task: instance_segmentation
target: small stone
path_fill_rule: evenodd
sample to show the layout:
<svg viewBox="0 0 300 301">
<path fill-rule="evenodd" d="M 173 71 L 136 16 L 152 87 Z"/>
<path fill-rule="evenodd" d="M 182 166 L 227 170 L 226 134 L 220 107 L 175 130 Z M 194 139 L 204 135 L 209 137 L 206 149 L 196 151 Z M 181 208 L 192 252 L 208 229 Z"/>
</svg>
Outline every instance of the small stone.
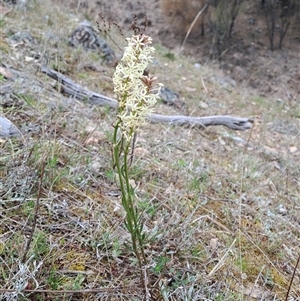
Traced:
<svg viewBox="0 0 300 301">
<path fill-rule="evenodd" d="M 202 101 L 199 102 L 199 107 L 202 109 L 207 109 L 209 107 L 208 104 Z"/>
<path fill-rule="evenodd" d="M 91 169 L 95 172 L 99 172 L 99 171 L 101 167 L 101 163 L 98 161 L 96 161 L 91 164 Z"/>
<path fill-rule="evenodd" d="M 297 147 L 293 146 L 291 148 L 290 146 L 290 151 L 291 153 L 295 153 L 297 151 Z"/>
<path fill-rule="evenodd" d="M 278 209 L 278 211 L 279 213 L 284 215 L 285 214 L 287 213 L 287 210 L 285 206 L 281 204 L 280 204 L 277 209 Z"/>
<path fill-rule="evenodd" d="M 148 153 L 149 155 L 149 151 L 147 149 L 140 147 L 138 147 L 134 149 L 134 155 L 138 157 L 143 157 L 147 155 Z"/>
<path fill-rule="evenodd" d="M 194 66 L 196 69 L 201 69 L 202 65 L 199 63 L 195 63 Z"/>
</svg>

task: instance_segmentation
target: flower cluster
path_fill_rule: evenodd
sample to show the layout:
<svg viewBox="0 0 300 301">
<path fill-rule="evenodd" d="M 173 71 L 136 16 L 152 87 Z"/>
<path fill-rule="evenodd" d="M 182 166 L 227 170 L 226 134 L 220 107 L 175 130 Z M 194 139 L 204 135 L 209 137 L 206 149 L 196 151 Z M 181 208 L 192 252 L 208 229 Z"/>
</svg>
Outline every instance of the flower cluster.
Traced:
<svg viewBox="0 0 300 301">
<path fill-rule="evenodd" d="M 129 39 L 127 39 L 128 45 L 125 49 L 123 57 L 117 67 L 113 77 L 114 91 L 117 96 L 119 106 L 118 111 L 118 122 L 123 136 L 124 136 L 128 142 L 132 137 L 138 126 L 142 125 L 145 121 L 146 116 L 150 113 L 157 100 L 160 84 L 158 89 L 153 89 L 153 83 L 156 78 L 147 74 L 146 69 L 149 63 L 152 59 L 151 55 L 155 50 L 151 45 L 153 39 L 143 34 L 138 35 L 134 35 Z"/>
</svg>

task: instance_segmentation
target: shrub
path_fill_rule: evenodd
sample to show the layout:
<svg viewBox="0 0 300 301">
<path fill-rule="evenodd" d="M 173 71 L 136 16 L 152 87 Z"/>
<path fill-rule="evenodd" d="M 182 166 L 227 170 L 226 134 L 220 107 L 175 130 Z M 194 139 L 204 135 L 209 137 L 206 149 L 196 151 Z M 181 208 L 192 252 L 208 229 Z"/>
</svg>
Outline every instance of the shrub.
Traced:
<svg viewBox="0 0 300 301">
<path fill-rule="evenodd" d="M 172 27 L 174 31 L 182 35 L 186 34 L 190 26 L 194 20 L 197 14 L 209 1 L 203 0 L 161 0 L 161 6 L 163 13 L 169 17 L 171 21 Z M 196 21 L 190 34 L 195 37 L 200 35 L 204 36 L 204 22 L 207 11 L 207 7 Z"/>
</svg>

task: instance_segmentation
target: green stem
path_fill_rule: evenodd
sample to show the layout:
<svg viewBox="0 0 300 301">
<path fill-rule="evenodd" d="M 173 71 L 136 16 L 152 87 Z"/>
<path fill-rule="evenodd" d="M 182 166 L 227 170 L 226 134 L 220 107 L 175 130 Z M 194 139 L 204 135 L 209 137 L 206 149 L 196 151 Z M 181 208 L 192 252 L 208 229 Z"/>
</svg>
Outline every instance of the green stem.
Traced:
<svg viewBox="0 0 300 301">
<path fill-rule="evenodd" d="M 133 250 L 137 258 L 140 269 L 142 268 L 143 264 L 146 264 L 146 257 L 144 251 L 144 245 L 142 235 L 142 225 L 139 220 L 137 212 L 134 205 L 134 192 L 132 186 L 130 185 L 129 178 L 128 157 L 131 141 L 127 142 L 123 150 L 124 138 L 123 137 L 118 141 L 119 122 L 117 122 L 114 132 L 113 139 L 113 156 L 114 164 L 117 170 L 120 185 L 122 200 L 122 204 L 126 212 L 125 223 L 127 228 L 130 233 L 132 242 Z M 122 151 L 123 151 L 123 160 L 120 160 L 120 156 Z M 142 256 L 143 262 L 140 257 L 140 252 Z M 123 161 L 123 165 L 121 165 L 120 161 Z"/>
<path fill-rule="evenodd" d="M 134 229 L 134 238 L 138 240 L 139 244 L 140 251 L 142 255 L 144 264 L 146 263 L 146 257 L 144 251 L 144 243 L 142 237 L 142 225 L 140 221 L 139 223 L 139 218 L 134 205 L 134 191 L 132 187 L 129 182 L 129 178 L 128 173 L 129 175 L 128 165 L 128 161 L 129 149 L 131 144 L 131 140 L 124 150 L 124 174 L 126 175 L 125 179 L 126 183 L 126 188 L 129 193 L 128 196 L 128 201 L 129 209 L 133 223 Z"/>
</svg>

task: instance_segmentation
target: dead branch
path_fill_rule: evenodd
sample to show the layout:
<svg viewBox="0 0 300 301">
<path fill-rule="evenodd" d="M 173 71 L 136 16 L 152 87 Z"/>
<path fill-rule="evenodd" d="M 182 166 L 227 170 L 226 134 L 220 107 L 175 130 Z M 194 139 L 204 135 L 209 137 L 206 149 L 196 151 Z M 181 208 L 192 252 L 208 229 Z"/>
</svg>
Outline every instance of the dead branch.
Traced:
<svg viewBox="0 0 300 301">
<path fill-rule="evenodd" d="M 253 123 L 253 119 L 219 115 L 214 116 L 200 117 L 195 117 L 180 115 L 169 116 L 158 114 L 149 114 L 147 119 L 151 122 L 156 123 L 167 123 L 171 125 L 182 126 L 189 126 L 203 128 L 209 126 L 217 125 L 221 125 L 225 126 L 234 130 L 246 130 L 252 128 Z M 89 101 L 90 103 L 102 106 L 108 106 L 113 108 L 117 108 L 118 104 L 116 100 L 95 92 L 93 92 L 77 84 L 69 78 L 60 73 L 45 66 L 41 66 L 40 71 L 59 82 L 61 91 L 78 99 L 81 100 Z"/>
</svg>

